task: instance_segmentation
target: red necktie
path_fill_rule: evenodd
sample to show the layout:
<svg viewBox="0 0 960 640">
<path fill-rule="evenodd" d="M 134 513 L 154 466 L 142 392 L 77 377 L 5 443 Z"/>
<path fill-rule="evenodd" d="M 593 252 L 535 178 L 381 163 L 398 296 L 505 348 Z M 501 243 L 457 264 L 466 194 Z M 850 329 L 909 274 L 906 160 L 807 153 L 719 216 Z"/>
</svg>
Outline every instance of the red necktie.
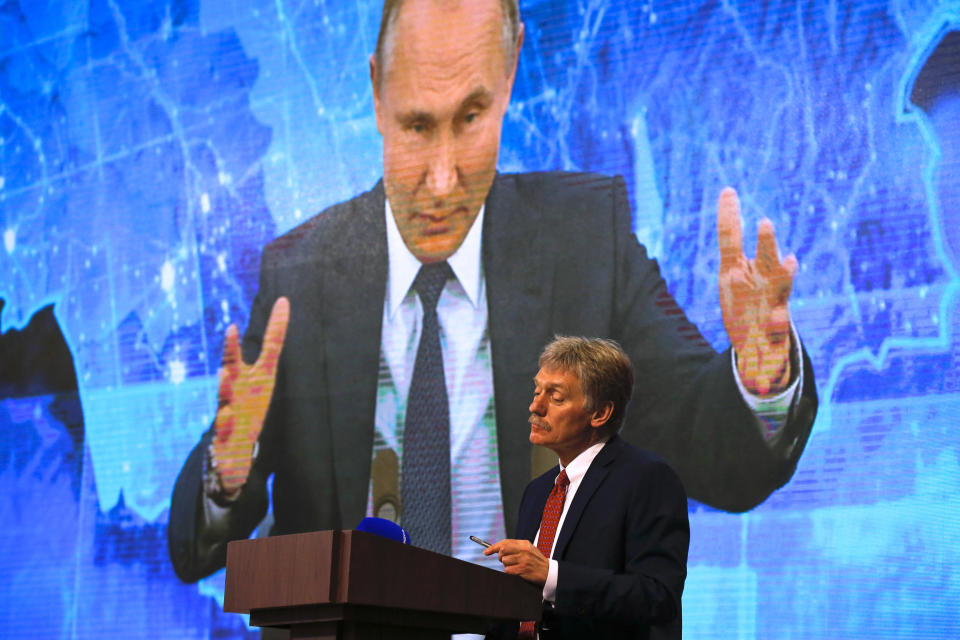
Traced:
<svg viewBox="0 0 960 640">
<path fill-rule="evenodd" d="M 544 507 L 537 546 L 538 550 L 546 557 L 550 558 L 553 545 L 564 503 L 569 480 L 564 469 L 559 475 Z M 535 638 L 535 623 L 531 621 L 521 622 L 517 640 L 529 640 Z"/>
</svg>

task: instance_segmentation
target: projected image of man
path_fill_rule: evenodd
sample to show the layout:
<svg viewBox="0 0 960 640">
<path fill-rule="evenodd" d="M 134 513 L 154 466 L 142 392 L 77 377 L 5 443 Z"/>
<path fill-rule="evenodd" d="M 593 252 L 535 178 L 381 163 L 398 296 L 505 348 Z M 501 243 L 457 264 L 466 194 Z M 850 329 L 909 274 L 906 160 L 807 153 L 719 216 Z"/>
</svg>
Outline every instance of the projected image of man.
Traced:
<svg viewBox="0 0 960 640">
<path fill-rule="evenodd" d="M 368 192 L 330 208 L 271 243 L 262 254 L 259 290 L 242 343 L 235 327 L 227 332 L 217 418 L 186 462 L 174 489 L 169 526 L 170 553 L 178 575 L 191 581 L 223 567 L 227 541 L 249 536 L 273 500 L 272 534 L 354 527 L 365 514 L 387 504 L 420 545 L 476 560 L 481 552 L 466 536 L 500 539 L 514 529 L 519 497 L 539 461 L 515 423 L 528 404 L 526 392 L 541 346 L 557 333 L 609 336 L 621 343 L 636 367 L 635 406 L 623 428 L 624 439 L 660 454 L 676 469 L 691 496 L 720 509 L 749 510 L 790 479 L 809 434 L 816 408 L 812 371 L 790 321 L 788 301 L 797 264 L 792 255 L 781 261 L 771 223 L 760 224 L 756 260 L 744 257 L 737 194 L 728 188 L 718 198 L 721 310 L 733 349 L 715 353 L 677 306 L 653 262 L 631 232 L 628 199 L 622 178 L 561 172 L 506 174 L 496 172 L 501 131 L 524 38 L 516 3 L 508 0 L 386 2 L 376 51 L 368 61 L 377 123 L 383 138 L 383 179 Z M 429 490 L 429 510 L 416 507 Z"/>
</svg>

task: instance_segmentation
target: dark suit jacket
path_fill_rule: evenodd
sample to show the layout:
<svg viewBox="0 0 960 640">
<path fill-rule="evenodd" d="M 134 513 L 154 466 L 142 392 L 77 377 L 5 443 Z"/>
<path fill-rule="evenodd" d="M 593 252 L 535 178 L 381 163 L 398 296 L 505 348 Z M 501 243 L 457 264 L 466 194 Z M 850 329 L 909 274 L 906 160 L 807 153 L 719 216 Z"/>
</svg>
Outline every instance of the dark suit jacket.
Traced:
<svg viewBox="0 0 960 640">
<path fill-rule="evenodd" d="M 681 638 L 681 598 L 686 572 L 689 532 L 686 495 L 678 477 L 665 461 L 616 437 L 608 442 L 593 461 L 574 496 L 556 540 L 552 558 L 558 561 L 556 603 L 545 607 L 540 640 L 592 638 L 673 639 Z M 543 509 L 560 467 L 556 467 L 529 483 L 521 501 L 516 538 L 533 541 L 540 526 Z M 487 638 L 515 639 L 518 623 L 501 626 Z"/>
<path fill-rule="evenodd" d="M 728 352 L 717 354 L 689 322 L 669 294 L 656 265 L 631 233 L 631 216 L 623 179 L 589 174 L 537 173 L 497 176 L 486 201 L 481 257 L 487 289 L 499 460 L 507 531 L 514 530 L 519 497 L 532 474 L 526 417 L 540 349 L 555 333 L 600 336 L 618 339 L 632 359 L 636 371 L 634 396 L 623 437 L 662 456 L 677 470 L 691 496 L 721 509 L 744 510 L 755 506 L 790 478 L 810 431 L 816 406 L 813 374 L 806 359 L 804 394 L 773 447 L 762 439 L 754 417 L 738 393 Z M 257 357 L 270 308 L 279 295 L 291 299 L 291 315 L 273 399 L 260 440 L 260 452 L 239 500 L 232 506 L 225 526 L 213 531 L 199 528 L 203 458 L 210 431 L 190 455 L 174 487 L 167 538 L 175 570 L 184 580 L 195 580 L 224 566 L 226 541 L 247 537 L 264 515 L 268 504 L 266 479 L 273 473 L 274 534 L 353 527 L 364 515 L 369 484 L 383 307 L 388 273 L 383 189 L 380 183 L 369 192 L 331 208 L 272 242 L 263 252 L 259 287 L 243 342 L 244 358 L 251 363 Z"/>
</svg>

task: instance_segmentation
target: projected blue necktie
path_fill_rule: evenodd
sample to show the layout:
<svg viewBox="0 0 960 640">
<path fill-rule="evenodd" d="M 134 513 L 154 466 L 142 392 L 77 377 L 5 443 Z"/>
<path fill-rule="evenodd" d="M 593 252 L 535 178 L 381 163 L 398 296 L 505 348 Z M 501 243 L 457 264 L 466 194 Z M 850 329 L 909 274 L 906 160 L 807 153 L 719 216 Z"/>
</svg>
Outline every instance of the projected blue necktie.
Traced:
<svg viewBox="0 0 960 640">
<path fill-rule="evenodd" d="M 453 274 L 446 261 L 422 265 L 413 286 L 419 296 L 423 310 L 422 330 L 408 397 L 403 438 L 402 471 L 402 524 L 410 533 L 413 544 L 440 553 L 451 554 L 450 415 L 445 382 L 436 306 L 443 287 Z"/>
</svg>

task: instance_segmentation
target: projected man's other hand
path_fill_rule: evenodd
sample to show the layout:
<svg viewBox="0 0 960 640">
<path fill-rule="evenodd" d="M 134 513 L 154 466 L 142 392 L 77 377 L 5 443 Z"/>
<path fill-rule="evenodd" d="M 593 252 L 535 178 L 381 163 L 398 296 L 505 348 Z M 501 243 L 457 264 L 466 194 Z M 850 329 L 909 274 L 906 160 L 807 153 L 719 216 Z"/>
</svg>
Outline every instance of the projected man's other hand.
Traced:
<svg viewBox="0 0 960 640">
<path fill-rule="evenodd" d="M 260 355 L 251 366 L 243 361 L 239 341 L 239 331 L 235 324 L 227 329 L 222 365 L 219 375 L 218 410 L 215 421 L 215 434 L 213 442 L 213 455 L 224 495 L 231 496 L 239 492 L 247 479 L 252 461 L 253 450 L 261 431 L 274 389 L 278 361 L 282 350 L 290 314 L 290 304 L 287 298 L 279 297 L 274 304 L 268 322 Z"/>
<path fill-rule="evenodd" d="M 799 263 L 792 254 L 781 261 L 772 222 L 766 218 L 761 221 L 758 230 L 756 257 L 750 260 L 744 254 L 739 200 L 735 190 L 727 186 L 721 193 L 718 201 L 717 232 L 720 253 L 719 294 L 723 320 L 729 339 L 737 354 L 737 367 L 741 380 L 748 390 L 759 395 L 776 393 L 787 387 L 792 377 L 790 355 L 791 344 L 790 317 L 788 302 Z"/>
</svg>

